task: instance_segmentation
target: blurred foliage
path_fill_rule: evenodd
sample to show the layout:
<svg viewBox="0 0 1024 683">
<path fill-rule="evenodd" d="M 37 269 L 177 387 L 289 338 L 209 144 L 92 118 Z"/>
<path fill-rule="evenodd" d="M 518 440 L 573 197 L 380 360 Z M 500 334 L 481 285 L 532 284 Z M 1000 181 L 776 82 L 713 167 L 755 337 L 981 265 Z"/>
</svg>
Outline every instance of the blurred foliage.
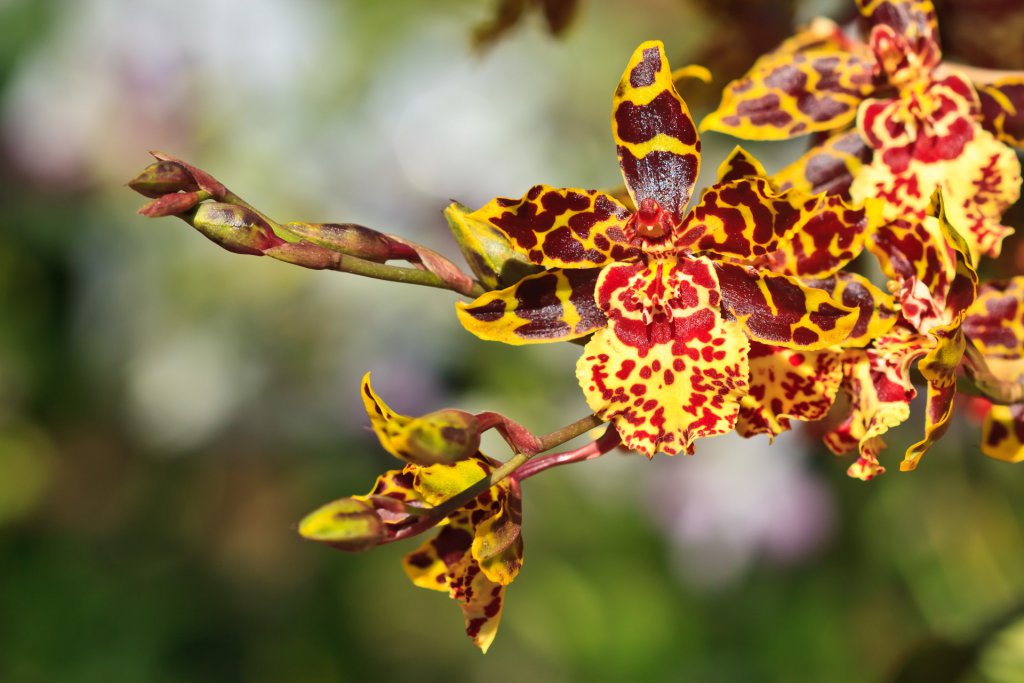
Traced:
<svg viewBox="0 0 1024 683">
<path fill-rule="evenodd" d="M 445 597 L 408 586 L 399 563 L 408 543 L 349 557 L 299 540 L 293 527 L 304 513 L 335 497 L 363 489 L 391 462 L 365 430 L 356 388 L 366 369 L 403 412 L 452 407 L 501 410 L 541 433 L 586 413 L 570 373 L 574 348 L 516 349 L 481 343 L 458 331 L 449 294 L 354 280 L 221 253 L 184 228 L 133 217 L 134 199 L 121 185 L 145 160 L 148 146 L 186 154 L 286 220 L 352 220 L 388 230 L 411 230 L 433 247 L 448 244 L 440 211 L 452 196 L 469 204 L 539 182 L 609 185 L 617 180 L 605 113 L 615 81 L 634 43 L 651 36 L 666 39 L 675 62 L 700 61 L 706 35 L 734 31 L 718 3 L 647 0 L 641 3 L 583 2 L 562 43 L 529 24 L 505 36 L 481 62 L 469 54 L 472 27 L 488 20 L 494 3 L 401 3 L 398 20 L 392 3 L 227 3 L 220 10 L 193 2 L 175 12 L 227 12 L 235 24 L 215 24 L 235 52 L 214 50 L 196 22 L 173 23 L 160 2 L 10 0 L 0 5 L 0 99 L 4 150 L 0 156 L 0 548 L 0 680 L 13 682 L 458 680 L 947 681 L 962 663 L 967 681 L 1021 681 L 1024 644 L 1019 617 L 1024 596 L 1024 477 L 1012 466 L 984 459 L 976 449 L 978 425 L 959 423 L 917 473 L 888 475 L 868 486 L 844 477 L 845 465 L 799 439 L 766 452 L 762 441 L 730 446 L 735 467 L 724 485 L 707 490 L 700 517 L 734 529 L 729 510 L 762 484 L 766 458 L 787 460 L 826 491 L 836 520 L 826 541 L 783 560 L 756 549 L 733 577 L 713 585 L 694 580 L 686 566 L 708 558 L 658 520 L 656 480 L 692 481 L 713 453 L 654 462 L 619 454 L 540 476 L 524 487 L 526 565 L 508 596 L 501 637 L 485 658 L 462 636 L 460 616 Z M 282 42 L 309 55 L 275 54 L 294 70 L 276 81 L 258 55 Z M 777 505 L 800 503 L 786 488 L 749 515 L 770 527 Z M 705 147 L 711 169 L 733 142 L 709 134 Z M 755 151 L 778 167 L 799 148 Z M 89 66 L 87 87 L 70 87 L 78 62 Z M 437 102 L 455 102 L 459 109 L 437 119 Z M 163 35 L 160 45 L 129 37 Z M 459 115 L 458 138 L 444 128 Z"/>
</svg>

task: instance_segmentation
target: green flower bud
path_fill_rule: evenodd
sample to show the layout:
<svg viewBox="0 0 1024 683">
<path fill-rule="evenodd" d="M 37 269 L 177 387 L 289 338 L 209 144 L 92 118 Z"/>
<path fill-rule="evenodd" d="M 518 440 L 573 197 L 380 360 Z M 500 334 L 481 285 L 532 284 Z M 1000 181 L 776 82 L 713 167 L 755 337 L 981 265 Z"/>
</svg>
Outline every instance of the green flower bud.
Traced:
<svg viewBox="0 0 1024 683">
<path fill-rule="evenodd" d="M 444 463 L 448 464 L 464 460 L 474 455 L 479 451 L 480 441 L 480 429 L 477 419 L 472 414 L 452 409 L 446 409 L 411 419 L 402 427 L 401 434 L 396 435 L 395 442 L 396 447 L 410 462 L 425 466 Z"/>
<path fill-rule="evenodd" d="M 499 230 L 485 222 L 471 218 L 468 208 L 457 203 L 453 203 L 445 209 L 444 213 L 454 237 L 471 269 L 483 285 L 491 290 L 507 287 L 534 273 L 539 272 L 543 268 L 530 263 L 525 256 L 514 250 L 508 238 Z"/>
<path fill-rule="evenodd" d="M 146 197 L 155 198 L 168 194 L 179 192 L 192 192 L 198 190 L 199 186 L 190 172 L 179 163 L 171 161 L 158 161 L 150 165 L 127 184 L 130 188 Z"/>
<path fill-rule="evenodd" d="M 300 522 L 298 531 L 303 538 L 325 544 L 346 552 L 360 552 L 376 546 L 387 537 L 384 522 L 371 504 L 357 498 L 350 497 L 336 500 L 326 504 L 308 515 Z"/>
<path fill-rule="evenodd" d="M 384 234 L 366 227 L 354 224 L 289 222 L 282 227 L 300 237 L 307 242 L 334 251 L 381 263 L 393 258 L 400 257 L 395 255 L 396 245 Z M 412 251 L 403 247 L 401 251 L 402 255 L 412 255 Z"/>
<path fill-rule="evenodd" d="M 236 253 L 261 255 L 270 248 L 283 244 L 283 240 L 276 236 L 270 225 L 250 208 L 216 202 L 207 202 L 198 205 L 191 216 L 181 216 L 205 236 L 225 249 Z"/>
</svg>

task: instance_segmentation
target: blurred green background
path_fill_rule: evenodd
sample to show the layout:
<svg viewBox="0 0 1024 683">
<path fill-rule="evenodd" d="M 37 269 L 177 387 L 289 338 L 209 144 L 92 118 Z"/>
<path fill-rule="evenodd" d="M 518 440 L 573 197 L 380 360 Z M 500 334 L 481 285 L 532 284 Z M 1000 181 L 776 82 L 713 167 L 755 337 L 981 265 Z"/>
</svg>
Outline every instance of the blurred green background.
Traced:
<svg viewBox="0 0 1024 683">
<path fill-rule="evenodd" d="M 1024 681 L 1024 627 L 1013 628 L 1024 597 L 1024 470 L 982 458 L 969 408 L 913 475 L 896 472 L 900 448 L 916 437 L 920 415 L 890 439 L 889 474 L 867 485 L 844 477 L 845 463 L 824 452 L 807 430 L 768 443 L 722 437 L 701 443 L 696 458 L 647 459 L 622 453 L 544 474 L 525 485 L 526 567 L 510 590 L 497 643 L 482 657 L 465 636 L 456 603 L 407 583 L 398 560 L 416 541 L 349 556 L 301 541 L 293 530 L 298 518 L 329 499 L 368 490 L 378 472 L 393 465 L 368 431 L 358 398 L 358 379 L 369 369 L 382 396 L 406 414 L 449 406 L 503 411 L 543 434 L 587 413 L 572 372 L 578 346 L 512 348 L 479 341 L 458 327 L 450 293 L 369 281 L 222 252 L 180 222 L 136 217 L 141 200 L 122 185 L 159 149 L 196 163 L 278 220 L 356 221 L 454 254 L 440 211 L 450 198 L 476 206 L 496 195 L 517 196 L 534 183 L 604 188 L 620 182 L 608 125 L 612 92 L 633 47 L 644 39 L 663 38 L 675 66 L 702 61 L 726 80 L 816 12 L 849 18 L 848 3 L 723 0 L 549 3 L 573 15 L 561 38 L 551 37 L 536 6 L 485 51 L 471 49 L 473 31 L 496 15 L 495 0 L 349 2 L 321 0 L 0 0 L 0 647 L 0 681 L 15 683 L 294 681 L 946 681 Z M 748 146 L 776 169 L 801 151 L 799 143 Z M 714 104 L 715 88 L 689 83 L 683 93 L 698 115 Z M 705 136 L 705 175 L 722 160 L 735 141 Z M 959 29 L 979 16 L 963 1 L 954 2 Z M 1020 268 L 1011 244 L 1003 272 Z M 1006 28 L 1006 17 L 979 23 Z"/>
</svg>

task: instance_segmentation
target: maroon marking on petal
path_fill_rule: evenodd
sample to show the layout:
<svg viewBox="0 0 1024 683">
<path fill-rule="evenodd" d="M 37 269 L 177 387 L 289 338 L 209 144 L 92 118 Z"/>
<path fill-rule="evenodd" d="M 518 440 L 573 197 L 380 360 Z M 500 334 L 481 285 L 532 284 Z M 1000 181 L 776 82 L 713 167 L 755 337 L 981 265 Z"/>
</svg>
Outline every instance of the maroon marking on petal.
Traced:
<svg viewBox="0 0 1024 683">
<path fill-rule="evenodd" d="M 600 328 L 607 322 L 605 315 L 598 306 L 595 297 L 596 280 L 602 269 L 572 269 L 564 271 L 571 288 L 569 299 L 581 317 L 574 332 L 579 333 Z"/>
<path fill-rule="evenodd" d="M 670 90 L 665 90 L 646 104 L 638 106 L 627 100 L 622 102 L 614 113 L 620 139 L 629 143 L 643 143 L 661 134 L 676 138 L 686 145 L 693 146 L 697 141 L 696 129 L 692 120 L 683 110 L 679 101 Z"/>
<path fill-rule="evenodd" d="M 849 106 L 826 95 L 819 97 L 809 97 L 798 99 L 798 108 L 804 113 L 811 117 L 814 121 L 819 122 L 830 120 L 849 110 Z"/>
<path fill-rule="evenodd" d="M 623 175 L 639 201 L 648 198 L 653 198 L 664 208 L 672 213 L 675 220 L 681 220 L 681 213 L 688 200 L 697 175 L 699 162 L 697 154 L 678 155 L 667 151 L 655 150 L 638 159 L 624 146 L 619 146 L 618 151 Z M 699 141 L 694 151 L 699 153 Z"/>
<path fill-rule="evenodd" d="M 798 327 L 793 333 L 793 340 L 797 343 L 803 345 L 808 345 L 815 344 L 820 338 L 819 334 L 813 330 L 805 327 Z"/>
<path fill-rule="evenodd" d="M 1003 423 L 999 422 L 993 421 L 989 433 L 987 442 L 989 446 L 995 446 L 1009 437 L 1009 432 Z"/>
<path fill-rule="evenodd" d="M 781 109 L 778 94 L 770 93 L 761 97 L 749 100 L 745 100 L 738 103 L 736 116 L 728 117 L 724 120 L 732 125 L 738 125 L 742 123 L 742 117 L 746 117 L 752 125 L 767 125 L 781 128 L 790 124 L 793 120 L 790 114 Z"/>
<path fill-rule="evenodd" d="M 516 334 L 528 338 L 564 337 L 571 332 L 564 318 L 564 308 L 557 294 L 558 277 L 552 274 L 522 281 L 515 290 L 517 305 L 515 311 L 516 316 L 531 321 L 516 328 Z"/>
<path fill-rule="evenodd" d="M 476 638 L 483 626 L 487 623 L 488 619 L 485 617 L 478 617 L 472 619 L 467 623 L 466 632 L 469 637 Z"/>
<path fill-rule="evenodd" d="M 505 314 L 506 306 L 505 302 L 499 299 L 496 299 L 482 306 L 468 307 L 464 310 L 475 318 L 484 322 L 493 322 L 498 320 Z"/>
<path fill-rule="evenodd" d="M 796 95 L 806 92 L 807 76 L 801 69 L 789 64 L 785 64 L 780 66 L 771 72 L 764 80 L 766 86 L 770 88 L 782 91 L 792 95 Z"/>
<path fill-rule="evenodd" d="M 447 567 L 451 567 L 459 563 L 465 553 L 469 551 L 473 540 L 472 536 L 467 530 L 446 525 L 432 542 L 437 553 Z"/>
<path fill-rule="evenodd" d="M 419 552 L 408 555 L 405 560 L 412 566 L 420 569 L 424 569 L 430 566 L 433 562 L 431 556 L 425 552 Z"/>
<path fill-rule="evenodd" d="M 641 60 L 631 71 L 630 76 L 630 85 L 635 88 L 640 88 L 652 85 L 655 81 L 657 73 L 661 70 L 661 59 L 659 49 L 651 47 L 644 50 Z"/>
</svg>

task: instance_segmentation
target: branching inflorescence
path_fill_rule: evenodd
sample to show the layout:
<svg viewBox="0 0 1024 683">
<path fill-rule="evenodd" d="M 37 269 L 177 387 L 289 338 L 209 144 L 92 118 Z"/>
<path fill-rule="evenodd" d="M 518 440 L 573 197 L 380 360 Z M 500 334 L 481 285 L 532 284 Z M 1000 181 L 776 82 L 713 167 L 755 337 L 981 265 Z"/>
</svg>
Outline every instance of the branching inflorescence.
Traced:
<svg viewBox="0 0 1024 683">
<path fill-rule="evenodd" d="M 370 493 L 336 500 L 309 514 L 298 527 L 303 537 L 352 552 L 436 530 L 436 535 L 404 558 L 404 569 L 417 586 L 449 592 L 462 608 L 469 636 L 485 651 L 496 633 L 505 591 L 522 564 L 521 481 L 554 466 L 591 459 L 622 445 L 648 456 L 694 452 L 695 439 L 727 433 L 776 436 L 792 424 L 842 413 L 824 441 L 836 454 L 858 451 L 848 474 L 866 480 L 885 471 L 878 458 L 886 431 L 908 419 L 917 380 L 928 392 L 921 440 L 908 447 L 899 468 L 910 471 L 950 424 L 958 385 L 986 398 L 989 407 L 980 442 L 984 454 L 1013 463 L 1024 459 L 1024 277 L 979 284 L 978 261 L 998 255 L 1009 229 L 1001 214 L 1019 198 L 1022 169 L 1011 146 L 1024 147 L 1024 76 L 977 71 L 942 62 L 933 7 L 927 0 L 860 0 L 862 39 L 821 18 L 785 42 L 726 88 L 721 104 L 700 127 L 744 138 L 774 140 L 814 133 L 816 143 L 795 163 L 770 176 L 753 156 L 737 146 L 687 213 L 701 161 L 698 128 L 674 85 L 674 78 L 701 73 L 693 67 L 672 74 L 661 42 L 648 41 L 635 50 L 613 95 L 612 129 L 625 188 L 617 193 L 537 185 L 520 198 L 497 198 L 475 211 L 454 203 L 444 211 L 473 276 L 445 258 L 408 240 L 352 224 L 276 223 L 206 173 L 163 153 L 129 185 L 152 200 L 139 212 L 147 216 L 177 216 L 230 252 L 268 256 L 299 265 L 451 290 L 468 299 L 457 304 L 458 320 L 477 337 L 518 345 L 576 340 L 584 344 L 575 373 L 593 414 L 542 438 L 500 414 L 442 410 L 415 418 L 394 413 L 363 380 L 361 396 L 381 446 L 405 464 L 380 476 Z M 514 452 L 504 463 L 479 452 L 480 433 L 496 429 Z M 875 258 L 886 281 L 875 283 L 850 265 L 866 248 Z M 541 455 L 606 423 L 603 435 L 576 449 Z"/>
</svg>

